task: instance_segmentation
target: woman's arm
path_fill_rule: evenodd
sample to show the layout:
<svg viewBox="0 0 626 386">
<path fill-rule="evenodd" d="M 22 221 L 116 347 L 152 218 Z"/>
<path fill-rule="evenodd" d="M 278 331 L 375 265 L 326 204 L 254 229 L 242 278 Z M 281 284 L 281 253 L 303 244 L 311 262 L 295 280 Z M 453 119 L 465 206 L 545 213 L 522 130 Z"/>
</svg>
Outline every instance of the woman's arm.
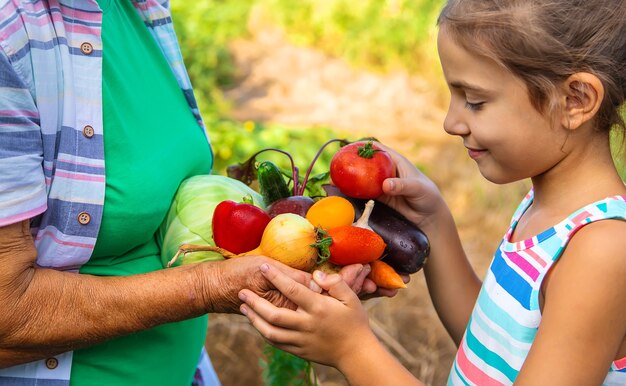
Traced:
<svg viewBox="0 0 626 386">
<path fill-rule="evenodd" d="M 460 343 L 482 283 L 475 273 L 466 256 L 452 215 L 436 185 L 416 168 L 410 161 L 391 149 L 382 146 L 393 158 L 397 166 L 398 178 L 389 179 L 384 182 L 383 189 L 386 195 L 381 198 L 383 202 L 397 210 L 414 223 L 427 235 L 430 245 L 430 255 L 424 267 L 424 271 L 430 295 L 439 316 L 447 330 L 457 345 Z"/>
<path fill-rule="evenodd" d="M 515 385 L 601 385 L 613 360 L 626 357 L 626 238 L 626 221 L 608 220 L 589 224 L 576 233 L 544 283 L 544 298 L 541 323 L 533 345 L 516 381 Z"/>
<path fill-rule="evenodd" d="M 264 262 L 286 272 L 301 283 L 309 284 L 310 274 L 292 269 L 264 257 L 248 257 L 218 262 L 195 264 L 127 277 L 99 277 L 40 268 L 35 265 L 36 252 L 27 221 L 0 228 L 0 320 L 0 368 L 8 367 L 94 344 L 119 336 L 150 328 L 163 323 L 178 321 L 211 312 L 237 312 L 240 301 L 236 294 L 242 287 L 251 288 L 259 295 L 278 305 L 289 306 L 289 302 L 276 291 L 258 271 L 258 266 Z"/>
<path fill-rule="evenodd" d="M 339 275 L 326 276 L 318 270 L 314 274 L 315 281 L 331 296 L 318 294 L 308 289 L 269 265 L 262 265 L 261 269 L 264 275 L 283 293 L 292 301 L 299 306 L 297 310 L 279 308 L 259 297 L 249 290 L 241 290 L 240 297 L 246 303 L 240 308 L 258 331 L 272 344 L 281 349 L 312 361 L 335 367 L 342 372 L 350 384 L 355 386 L 381 385 L 423 385 L 391 355 L 377 339 L 369 328 L 368 317 L 358 298 Z"/>
</svg>

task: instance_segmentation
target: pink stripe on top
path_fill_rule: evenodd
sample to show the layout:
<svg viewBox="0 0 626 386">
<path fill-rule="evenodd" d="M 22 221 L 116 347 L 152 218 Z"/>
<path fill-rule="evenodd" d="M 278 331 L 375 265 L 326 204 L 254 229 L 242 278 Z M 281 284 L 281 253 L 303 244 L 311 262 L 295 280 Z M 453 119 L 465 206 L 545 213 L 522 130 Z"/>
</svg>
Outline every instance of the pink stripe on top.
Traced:
<svg viewBox="0 0 626 386">
<path fill-rule="evenodd" d="M 613 363 L 616 370 L 622 370 L 626 368 L 626 357 L 623 358 L 618 360 Z"/>
<path fill-rule="evenodd" d="M 592 216 L 588 211 L 583 211 L 571 219 L 571 222 L 575 225 L 579 225 L 584 221 Z"/>
<path fill-rule="evenodd" d="M 465 350 L 465 345 L 462 343 L 459 348 L 456 359 L 456 363 L 459 368 L 471 383 L 472 382 L 477 385 L 484 386 L 503 386 L 503 384 L 490 376 L 472 363 L 471 362 L 466 355 Z"/>
<path fill-rule="evenodd" d="M 542 267 L 546 267 L 547 263 L 547 262 L 540 257 L 534 250 L 531 249 L 523 251 L 526 253 L 530 256 Z"/>
<path fill-rule="evenodd" d="M 506 254 L 508 258 L 526 274 L 535 281 L 536 281 L 540 274 L 530 263 L 523 258 L 517 253 L 512 252 Z"/>
</svg>

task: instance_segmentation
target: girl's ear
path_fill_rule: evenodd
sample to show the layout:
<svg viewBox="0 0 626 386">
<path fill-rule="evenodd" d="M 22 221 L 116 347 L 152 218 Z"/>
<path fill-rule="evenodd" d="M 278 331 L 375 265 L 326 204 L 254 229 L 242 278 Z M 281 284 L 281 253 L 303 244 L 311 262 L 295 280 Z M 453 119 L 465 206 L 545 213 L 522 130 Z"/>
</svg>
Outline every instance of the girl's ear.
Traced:
<svg viewBox="0 0 626 386">
<path fill-rule="evenodd" d="M 604 98 L 604 88 L 602 83 L 598 77 L 592 74 L 584 72 L 574 74 L 567 78 L 563 84 L 563 95 L 565 99 L 564 106 L 564 111 L 561 124 L 566 128 L 573 130 L 592 120 L 599 109 Z"/>
</svg>

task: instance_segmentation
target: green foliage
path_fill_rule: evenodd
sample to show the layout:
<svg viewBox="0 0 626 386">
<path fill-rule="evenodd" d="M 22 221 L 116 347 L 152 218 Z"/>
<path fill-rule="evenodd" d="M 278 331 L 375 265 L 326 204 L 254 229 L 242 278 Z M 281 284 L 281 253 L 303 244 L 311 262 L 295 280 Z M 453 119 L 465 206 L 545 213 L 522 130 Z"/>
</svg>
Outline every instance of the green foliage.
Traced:
<svg viewBox="0 0 626 386">
<path fill-rule="evenodd" d="M 333 56 L 345 58 L 354 64 L 384 71 L 402 68 L 412 73 L 428 71 L 432 68 L 437 68 L 434 42 L 436 17 L 443 4 L 443 0 L 362 0 L 357 2 L 350 0 L 303 0 L 296 2 L 288 0 L 259 0 L 275 23 L 283 26 L 289 38 L 295 43 L 320 49 Z"/>
<path fill-rule="evenodd" d="M 620 130 L 616 127 L 611 134 L 611 147 L 614 161 L 623 181 L 626 181 L 626 134 Z"/>
<path fill-rule="evenodd" d="M 266 147 L 278 147 L 291 153 L 303 174 L 318 149 L 326 140 L 338 136 L 331 128 L 290 129 L 286 127 L 249 122 L 241 123 L 228 119 L 229 104 L 223 96 L 223 89 L 233 85 L 235 70 L 227 44 L 234 39 L 246 36 L 251 7 L 260 7 L 284 29 L 292 40 L 323 50 L 330 54 L 346 58 L 356 64 L 383 70 L 401 67 L 416 72 L 428 56 L 423 54 L 426 42 L 433 41 L 434 18 L 443 0 L 365 0 L 357 2 L 346 0 L 304 0 L 296 2 L 285 0 L 246 0 L 185 2 L 181 0 L 171 0 L 172 14 L 181 48 L 199 106 L 215 151 L 215 173 L 224 174 L 227 165 L 245 160 L 256 151 Z M 327 171 L 332 144 L 316 164 L 316 173 Z M 283 156 L 266 154 L 282 168 L 291 168 Z"/>
<path fill-rule="evenodd" d="M 302 129 L 289 128 L 278 125 L 266 125 L 249 121 L 241 123 L 225 119 L 207 123 L 207 128 L 211 137 L 214 151 L 215 163 L 214 169 L 215 173 L 224 174 L 228 165 L 243 162 L 256 152 L 262 149 L 272 147 L 287 151 L 293 156 L 295 164 L 302 177 L 315 156 L 319 148 L 328 140 L 336 137 L 337 133 L 333 129 L 321 127 Z M 340 146 L 336 144 L 331 144 L 325 150 L 315 164 L 313 174 L 322 173 L 328 170 L 332 156 Z M 282 169 L 292 169 L 288 158 L 284 155 L 276 152 L 264 152 L 256 159 L 260 160 L 269 160 L 275 163 Z"/>
<path fill-rule="evenodd" d="M 205 120 L 212 120 L 222 115 L 228 109 L 228 104 L 224 99 L 221 89 L 232 84 L 234 77 L 234 68 L 232 59 L 228 50 L 228 42 L 235 38 L 246 35 L 246 25 L 249 13 L 253 0 L 241 0 L 225 2 L 214 0 L 206 0 L 194 2 L 188 2 L 180 0 L 171 1 L 172 16 L 186 66 L 193 85 L 200 109 Z"/>
<path fill-rule="evenodd" d="M 316 385 L 317 383 L 314 378 L 312 366 L 310 362 L 288 353 L 267 344 L 264 350 L 265 360 L 261 360 L 261 366 L 263 369 L 264 386 L 299 386 Z"/>
<path fill-rule="evenodd" d="M 622 130 L 616 136 L 618 140 L 613 142 L 617 142 L 619 144 L 616 159 L 616 163 L 618 167 L 618 171 L 619 171 L 623 181 L 626 181 L 626 135 Z M 623 120 L 626 121 L 626 104 L 622 104 L 621 108 L 622 116 Z"/>
<path fill-rule="evenodd" d="M 234 39 L 246 36 L 246 27 L 251 7 L 265 0 L 239 0 L 226 2 L 214 0 L 206 0 L 199 2 L 184 2 L 180 0 L 173 0 L 171 4 L 173 19 L 183 55 L 200 109 L 210 137 L 215 154 L 215 173 L 224 174 L 227 166 L 234 163 L 243 162 L 255 152 L 265 147 L 275 147 L 288 151 L 293 155 L 297 167 L 304 173 L 319 147 L 330 138 L 334 138 L 337 134 L 331 128 L 318 128 L 296 129 L 275 125 L 267 126 L 261 123 L 249 122 L 241 123 L 228 118 L 229 105 L 223 95 L 223 89 L 231 85 L 235 76 L 235 68 L 228 50 L 228 43 Z M 260 159 L 270 159 L 282 168 L 291 168 L 288 160 L 282 155 L 265 153 Z M 315 171 L 322 172 L 328 169 L 330 156 L 333 152 L 332 147 L 317 161 Z"/>
</svg>

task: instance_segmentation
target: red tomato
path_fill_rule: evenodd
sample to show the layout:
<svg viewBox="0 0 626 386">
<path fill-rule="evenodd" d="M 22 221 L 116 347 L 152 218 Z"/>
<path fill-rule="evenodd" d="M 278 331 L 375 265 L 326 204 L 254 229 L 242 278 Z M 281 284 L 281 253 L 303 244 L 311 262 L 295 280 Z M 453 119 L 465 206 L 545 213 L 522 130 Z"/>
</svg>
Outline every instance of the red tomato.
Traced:
<svg viewBox="0 0 626 386">
<path fill-rule="evenodd" d="M 383 194 L 382 187 L 383 181 L 387 178 L 391 178 L 396 176 L 396 169 L 393 161 L 389 154 L 369 141 L 352 143 L 341 148 L 333 157 L 330 164 L 330 174 L 332 181 L 340 190 L 343 193 L 350 197 L 364 199 L 374 199 Z"/>
</svg>

